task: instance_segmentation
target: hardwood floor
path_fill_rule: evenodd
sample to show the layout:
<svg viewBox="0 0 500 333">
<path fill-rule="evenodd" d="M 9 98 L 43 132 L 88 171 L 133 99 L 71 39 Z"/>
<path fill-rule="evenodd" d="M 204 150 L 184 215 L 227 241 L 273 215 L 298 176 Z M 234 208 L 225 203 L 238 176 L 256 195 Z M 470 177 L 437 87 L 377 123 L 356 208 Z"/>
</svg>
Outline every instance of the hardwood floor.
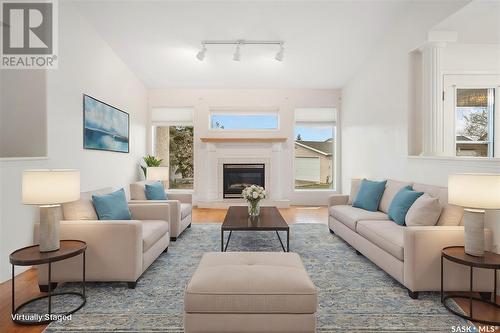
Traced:
<svg viewBox="0 0 500 333">
<path fill-rule="evenodd" d="M 46 325 L 25 326 L 18 325 L 13 323 L 10 316 L 11 310 L 11 280 L 0 284 L 0 333 L 37 333 L 41 332 L 45 329 Z M 280 211 L 284 218 L 289 224 L 298 223 L 322 223 L 327 224 L 328 218 L 328 214 L 327 207 L 321 206 L 291 206 L 293 207 L 280 209 Z M 33 268 L 17 276 L 15 281 L 16 285 L 16 305 L 28 299 L 41 295 L 38 289 L 36 274 L 36 269 Z M 193 211 L 193 223 L 222 223 L 226 213 L 226 209 L 199 209 L 195 208 Z M 489 320 L 493 320 L 500 321 L 500 311 L 490 310 L 482 304 L 475 304 L 474 309 L 475 313 L 481 313 L 482 318 Z M 468 313 L 468 303 L 465 301 L 459 301 L 458 304 Z M 491 330 L 483 330 L 483 332 L 494 332 Z M 500 302 L 500 296 L 497 301 Z"/>
</svg>

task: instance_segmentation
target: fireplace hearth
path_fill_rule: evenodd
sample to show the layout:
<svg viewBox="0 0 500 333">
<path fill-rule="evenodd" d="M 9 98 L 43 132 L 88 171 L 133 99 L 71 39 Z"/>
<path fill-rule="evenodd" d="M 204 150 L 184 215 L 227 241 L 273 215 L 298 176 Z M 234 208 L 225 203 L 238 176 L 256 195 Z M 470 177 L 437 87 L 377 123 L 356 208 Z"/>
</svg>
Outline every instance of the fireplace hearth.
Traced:
<svg viewBox="0 0 500 333">
<path fill-rule="evenodd" d="M 223 164 L 223 198 L 241 198 L 241 193 L 244 188 L 248 186 L 255 185 L 265 187 L 265 164 L 244 164 Z"/>
</svg>

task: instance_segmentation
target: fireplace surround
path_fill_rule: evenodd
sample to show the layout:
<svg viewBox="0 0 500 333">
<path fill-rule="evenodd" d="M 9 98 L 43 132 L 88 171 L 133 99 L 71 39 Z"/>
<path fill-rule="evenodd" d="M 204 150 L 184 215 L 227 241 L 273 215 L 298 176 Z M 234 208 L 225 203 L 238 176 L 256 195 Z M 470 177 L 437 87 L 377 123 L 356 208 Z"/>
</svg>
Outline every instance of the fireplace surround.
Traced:
<svg viewBox="0 0 500 333">
<path fill-rule="evenodd" d="M 241 198 L 241 193 L 244 188 L 251 185 L 255 185 L 265 187 L 265 164 L 259 163 L 243 163 L 241 164 L 223 164 L 223 198 Z"/>
</svg>

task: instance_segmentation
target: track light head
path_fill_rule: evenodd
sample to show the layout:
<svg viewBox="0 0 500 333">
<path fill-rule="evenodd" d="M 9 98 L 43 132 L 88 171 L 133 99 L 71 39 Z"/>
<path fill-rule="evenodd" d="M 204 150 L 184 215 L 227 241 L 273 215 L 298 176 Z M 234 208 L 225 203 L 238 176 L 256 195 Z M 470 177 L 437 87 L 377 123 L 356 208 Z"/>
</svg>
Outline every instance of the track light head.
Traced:
<svg viewBox="0 0 500 333">
<path fill-rule="evenodd" d="M 282 60 L 283 62 L 284 54 L 284 49 L 283 44 L 280 44 L 280 49 L 276 55 L 275 58 L 276 60 L 281 62 Z"/>
<path fill-rule="evenodd" d="M 241 43 L 240 41 L 237 45 L 235 53 L 233 55 L 233 60 L 236 61 L 240 61 L 241 59 L 241 53 L 240 51 Z"/>
<path fill-rule="evenodd" d="M 206 52 L 207 50 L 205 44 L 202 44 L 202 49 L 198 52 L 196 56 L 199 61 L 203 61 L 205 57 Z"/>
</svg>

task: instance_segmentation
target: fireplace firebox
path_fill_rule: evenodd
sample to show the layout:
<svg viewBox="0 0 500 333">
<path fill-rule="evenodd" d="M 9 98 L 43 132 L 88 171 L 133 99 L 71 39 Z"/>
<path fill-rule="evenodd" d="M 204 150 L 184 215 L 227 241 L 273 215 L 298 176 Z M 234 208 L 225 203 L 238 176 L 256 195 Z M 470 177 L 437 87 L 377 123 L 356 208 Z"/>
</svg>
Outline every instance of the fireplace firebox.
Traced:
<svg viewBox="0 0 500 333">
<path fill-rule="evenodd" d="M 248 186 L 255 185 L 265 187 L 265 164 L 223 164 L 223 198 L 241 198 L 241 194 L 243 189 Z"/>
</svg>

